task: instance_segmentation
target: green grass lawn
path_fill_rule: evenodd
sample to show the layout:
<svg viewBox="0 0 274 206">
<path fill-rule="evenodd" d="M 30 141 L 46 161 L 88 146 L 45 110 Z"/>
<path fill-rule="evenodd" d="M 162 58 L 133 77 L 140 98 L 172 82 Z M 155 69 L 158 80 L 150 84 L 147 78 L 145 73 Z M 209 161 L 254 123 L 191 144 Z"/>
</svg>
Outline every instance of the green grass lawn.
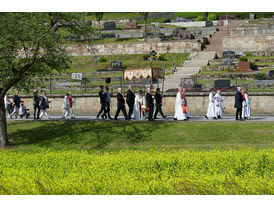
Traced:
<svg viewBox="0 0 274 206">
<path fill-rule="evenodd" d="M 263 66 L 274 65 L 274 61 L 270 62 L 256 62 L 254 63 L 258 66 Z"/>
<path fill-rule="evenodd" d="M 203 75 L 214 75 L 225 74 L 229 71 L 225 70 L 223 71 L 202 71 L 196 74 Z"/>
<path fill-rule="evenodd" d="M 205 149 L 236 148 L 243 147 L 266 148 L 273 147 L 274 129 L 273 123 L 240 123 L 196 122 L 188 122 L 184 123 L 178 122 L 155 122 L 151 123 L 145 122 L 105 121 L 107 122 L 87 121 L 81 121 L 77 122 L 71 121 L 46 122 L 16 121 L 8 123 L 8 131 L 12 150 L 36 150 L 45 147 L 55 149 L 85 149 L 97 151 L 116 151 L 124 149 L 129 149 L 144 150 L 161 147 L 168 150 L 179 149 Z"/>
<path fill-rule="evenodd" d="M 197 82 L 199 84 L 210 84 L 214 85 L 214 79 L 198 79 Z M 253 80 L 245 80 L 237 79 L 237 83 L 252 83 L 255 81 Z M 229 79 L 231 80 L 231 84 L 235 84 L 235 79 Z"/>
<path fill-rule="evenodd" d="M 49 122 L 15 121 L 8 123 L 8 130 L 10 145 L 8 149 L 0 150 L 0 194 L 14 194 L 18 195 L 25 194 L 31 195 L 36 194 L 56 195 L 85 194 L 118 194 L 135 195 L 154 194 L 164 195 L 203 194 L 207 195 L 222 194 L 270 194 L 274 195 L 273 172 L 273 164 L 274 156 L 273 150 L 274 128 L 273 123 L 237 122 L 167 122 L 87 121 L 53 121 Z"/>
<path fill-rule="evenodd" d="M 263 59 L 261 60 L 266 59 L 274 59 L 274 56 L 247 56 L 248 60 L 251 60 L 260 59 L 258 60 Z"/>
<path fill-rule="evenodd" d="M 105 59 L 106 57 L 107 62 L 103 62 L 93 63 L 92 61 L 92 57 L 90 56 L 86 56 L 72 57 L 72 60 L 71 69 L 66 72 L 84 72 L 95 71 L 99 69 L 105 69 L 105 68 L 110 66 L 112 60 L 113 61 L 120 61 L 124 64 L 122 65 L 128 68 L 146 68 L 151 66 L 152 65 L 154 67 L 158 67 L 162 68 L 165 63 L 166 67 L 170 67 L 173 63 L 175 57 L 175 63 L 178 67 L 181 63 L 181 58 L 182 54 L 178 53 L 164 53 L 163 55 L 167 61 L 145 61 L 143 58 L 143 54 L 134 54 L 112 55 L 104 55 Z M 187 53 L 185 57 L 183 59 L 183 63 L 188 57 L 189 53 Z"/>
</svg>

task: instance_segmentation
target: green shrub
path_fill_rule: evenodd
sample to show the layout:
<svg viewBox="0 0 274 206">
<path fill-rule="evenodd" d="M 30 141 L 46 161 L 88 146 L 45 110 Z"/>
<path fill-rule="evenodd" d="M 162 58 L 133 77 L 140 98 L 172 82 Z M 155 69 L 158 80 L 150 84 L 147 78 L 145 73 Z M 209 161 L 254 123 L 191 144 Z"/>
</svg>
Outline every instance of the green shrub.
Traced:
<svg viewBox="0 0 274 206">
<path fill-rule="evenodd" d="M 106 58 L 104 57 L 100 57 L 98 60 L 98 62 L 107 62 Z"/>
<path fill-rule="evenodd" d="M 230 74 L 228 75 L 230 79 L 234 79 L 234 75 Z"/>
<path fill-rule="evenodd" d="M 259 80 L 263 80 L 267 79 L 266 74 L 264 73 L 258 73 L 254 74 L 254 79 Z"/>
<path fill-rule="evenodd" d="M 239 61 L 248 61 L 247 57 L 242 56 L 242 57 L 239 58 Z"/>
<path fill-rule="evenodd" d="M 187 19 L 196 18 L 199 16 L 201 16 L 205 13 L 203 12 L 182 12 L 180 13 L 175 13 L 174 18 L 178 17 L 182 17 Z"/>
<path fill-rule="evenodd" d="M 144 60 L 148 60 L 148 59 L 150 56 L 150 54 L 144 54 L 143 57 Z"/>
<path fill-rule="evenodd" d="M 250 52 L 249 52 L 245 54 L 246 57 L 250 57 L 254 55 Z"/>
<path fill-rule="evenodd" d="M 196 19 L 196 21 L 204 21 L 204 16 L 198 16 Z"/>
<path fill-rule="evenodd" d="M 250 69 L 255 70 L 259 69 L 258 68 L 258 66 L 254 63 L 256 62 L 250 62 Z"/>
<path fill-rule="evenodd" d="M 159 56 L 159 60 L 162 61 L 167 61 L 167 60 L 164 55 L 160 55 L 162 56 Z"/>
<path fill-rule="evenodd" d="M 208 21 L 212 21 L 217 19 L 217 15 L 215 14 L 209 14 L 207 19 Z"/>
</svg>

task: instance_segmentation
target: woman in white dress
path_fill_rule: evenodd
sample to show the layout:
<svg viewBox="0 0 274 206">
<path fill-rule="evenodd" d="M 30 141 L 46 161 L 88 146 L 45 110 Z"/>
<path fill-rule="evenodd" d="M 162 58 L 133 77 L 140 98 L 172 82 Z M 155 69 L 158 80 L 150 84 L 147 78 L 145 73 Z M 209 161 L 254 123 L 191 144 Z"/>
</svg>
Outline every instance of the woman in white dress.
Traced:
<svg viewBox="0 0 274 206">
<path fill-rule="evenodd" d="M 183 106 L 185 103 L 184 99 L 182 99 L 182 94 L 183 88 L 179 88 L 176 96 L 175 109 L 174 121 L 175 120 L 186 120 L 187 118 L 186 113 L 183 112 Z"/>
<path fill-rule="evenodd" d="M 219 90 L 217 90 L 217 92 L 215 96 L 215 117 L 222 119 L 221 114 L 222 116 L 222 104 L 223 100 L 221 96 L 221 91 Z"/>
<path fill-rule="evenodd" d="M 248 93 L 248 89 L 245 89 L 244 92 L 244 96 L 245 98 L 242 104 L 243 104 L 242 115 L 243 118 L 246 119 L 250 119 L 251 111 L 250 101 L 247 91 Z"/>
<path fill-rule="evenodd" d="M 145 112 L 146 108 L 145 95 L 144 97 L 143 92 L 141 89 L 138 94 L 137 94 L 135 98 L 134 109 L 134 119 L 137 120 L 144 120 L 145 118 Z"/>
<path fill-rule="evenodd" d="M 206 119 L 211 118 L 216 119 L 215 112 L 215 96 L 214 98 L 213 93 L 214 89 L 212 87 L 210 90 L 209 99 L 209 103 L 207 113 L 205 117 Z"/>
</svg>

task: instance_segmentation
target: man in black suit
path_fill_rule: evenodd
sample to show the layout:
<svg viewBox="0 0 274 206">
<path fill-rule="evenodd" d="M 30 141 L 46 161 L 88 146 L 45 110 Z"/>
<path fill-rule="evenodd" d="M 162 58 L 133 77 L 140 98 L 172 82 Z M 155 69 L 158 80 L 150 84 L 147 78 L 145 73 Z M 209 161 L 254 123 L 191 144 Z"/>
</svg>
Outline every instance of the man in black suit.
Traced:
<svg viewBox="0 0 274 206">
<path fill-rule="evenodd" d="M 166 116 L 163 114 L 162 109 L 162 98 L 163 98 L 160 92 L 160 88 L 157 88 L 156 91 L 155 97 L 156 105 L 156 109 L 154 115 L 154 119 L 157 119 L 157 115 L 159 111 L 160 113 L 163 119 L 164 118 L 165 120 Z"/>
<path fill-rule="evenodd" d="M 241 91 L 241 87 L 239 87 L 238 86 L 237 91 L 235 95 L 235 101 L 234 108 L 236 108 L 236 119 L 234 120 L 243 120 L 242 117 L 242 107 L 243 97 Z M 240 119 L 237 117 L 240 116 Z"/>
<path fill-rule="evenodd" d="M 14 110 L 11 115 L 11 116 L 16 115 L 16 119 L 18 115 L 19 117 L 19 110 L 21 101 L 19 95 L 19 91 L 16 91 L 15 95 L 13 96 Z"/>
<path fill-rule="evenodd" d="M 101 115 L 102 119 L 103 119 L 107 118 L 106 113 L 106 99 L 107 95 L 106 94 L 103 90 L 104 90 L 104 86 L 102 85 L 98 88 L 100 88 L 100 90 L 98 94 L 99 94 L 100 100 L 101 108 L 98 114 L 97 113 L 97 118 L 98 120 L 100 115 L 103 111 L 103 115 Z"/>
<path fill-rule="evenodd" d="M 135 98 L 135 94 L 133 92 L 133 86 L 131 86 L 133 85 L 129 86 L 129 90 L 127 92 L 127 97 L 126 101 L 128 105 L 129 109 L 128 115 L 128 119 L 130 120 L 132 115 L 134 106 Z"/>
<path fill-rule="evenodd" d="M 146 105 L 149 110 L 149 114 L 148 119 L 150 121 L 154 120 L 153 117 L 154 107 L 153 98 L 152 96 L 150 87 L 147 88 L 146 99 Z"/>
<path fill-rule="evenodd" d="M 40 114 L 40 105 L 39 107 L 40 98 L 38 94 L 38 90 L 36 89 L 35 88 L 33 96 L 33 100 L 34 116 L 34 120 L 39 119 L 41 118 L 39 118 Z M 38 113 L 35 111 L 38 110 Z M 37 117 L 36 115 L 37 113 Z"/>
<path fill-rule="evenodd" d="M 117 109 L 114 120 L 118 120 L 117 118 L 121 110 L 122 110 L 123 113 L 126 120 L 128 120 L 128 119 L 125 107 L 125 102 L 124 98 L 122 94 L 122 89 L 120 88 L 118 88 L 117 99 Z"/>
</svg>

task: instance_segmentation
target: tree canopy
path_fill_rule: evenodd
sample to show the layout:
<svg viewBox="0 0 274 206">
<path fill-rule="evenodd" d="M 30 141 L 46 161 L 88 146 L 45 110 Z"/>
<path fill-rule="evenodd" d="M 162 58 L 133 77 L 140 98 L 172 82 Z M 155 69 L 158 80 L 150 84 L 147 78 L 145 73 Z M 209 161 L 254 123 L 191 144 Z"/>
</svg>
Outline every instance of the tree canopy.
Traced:
<svg viewBox="0 0 274 206">
<path fill-rule="evenodd" d="M 91 24 L 87 22 L 77 13 L 0 13 L 0 109 L 3 113 L 0 113 L 0 124 L 4 124 L 6 120 L 4 116 L 4 103 L 3 99 L 6 92 L 12 87 L 28 89 L 34 83 L 31 77 L 38 76 L 42 76 L 50 73 L 54 70 L 60 72 L 69 68 L 70 61 L 70 57 L 63 45 L 66 40 L 66 37 L 74 37 L 72 41 L 90 44 L 95 34 Z M 4 129 L 0 127 L 0 143 L 3 144 L 1 140 L 6 134 L 5 127 Z"/>
</svg>

